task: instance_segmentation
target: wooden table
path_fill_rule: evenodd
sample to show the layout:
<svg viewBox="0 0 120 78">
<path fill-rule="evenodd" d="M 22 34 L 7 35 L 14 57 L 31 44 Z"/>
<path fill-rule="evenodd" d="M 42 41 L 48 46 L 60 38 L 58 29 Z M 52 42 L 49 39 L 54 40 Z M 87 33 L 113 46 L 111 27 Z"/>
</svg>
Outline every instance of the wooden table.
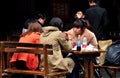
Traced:
<svg viewBox="0 0 120 78">
<path fill-rule="evenodd" d="M 106 52 L 101 50 L 95 51 L 74 51 L 76 50 L 72 51 L 72 53 L 76 55 L 80 55 L 82 58 L 83 56 L 84 66 L 85 78 L 94 78 L 94 63 L 95 57 L 100 55 L 101 52 Z"/>
</svg>

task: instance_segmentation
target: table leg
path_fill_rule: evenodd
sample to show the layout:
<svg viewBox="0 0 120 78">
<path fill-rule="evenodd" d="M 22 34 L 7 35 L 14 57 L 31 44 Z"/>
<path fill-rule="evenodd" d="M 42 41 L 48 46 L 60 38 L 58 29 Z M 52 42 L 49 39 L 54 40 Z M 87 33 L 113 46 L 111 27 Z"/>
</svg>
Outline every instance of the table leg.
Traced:
<svg viewBox="0 0 120 78">
<path fill-rule="evenodd" d="M 89 71 L 88 67 L 88 63 L 89 65 L 87 57 L 84 57 L 84 68 L 85 74 L 85 78 L 89 78 L 89 72 L 88 69 Z"/>
<path fill-rule="evenodd" d="M 93 67 L 94 63 L 93 65 L 94 61 L 94 57 L 92 55 L 90 58 L 90 78 L 94 78 L 94 65 Z"/>
</svg>

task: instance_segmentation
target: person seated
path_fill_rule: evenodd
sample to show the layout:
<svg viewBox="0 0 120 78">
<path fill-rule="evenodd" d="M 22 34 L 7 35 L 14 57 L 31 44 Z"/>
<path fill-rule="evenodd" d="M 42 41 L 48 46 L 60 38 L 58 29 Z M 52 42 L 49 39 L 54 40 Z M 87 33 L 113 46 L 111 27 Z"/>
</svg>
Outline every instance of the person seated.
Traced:
<svg viewBox="0 0 120 78">
<path fill-rule="evenodd" d="M 77 19 L 84 18 L 85 17 L 82 11 L 77 11 L 74 18 Z"/>
<path fill-rule="evenodd" d="M 88 46 L 91 45 L 95 47 L 97 50 L 98 48 L 98 44 L 97 39 L 94 33 L 88 29 L 87 30 L 87 25 L 86 21 L 82 18 L 78 19 L 76 19 L 73 24 L 73 28 L 72 28 L 69 30 L 64 32 L 64 35 L 67 39 L 72 41 L 73 45 L 74 48 L 76 45 L 76 41 L 77 43 L 78 36 L 80 36 L 80 42 L 82 43 L 84 37 L 88 38 L 87 39 L 87 44 Z M 78 56 L 80 66 L 81 66 L 85 63 L 84 62 L 82 58 Z M 96 57 L 95 62 L 96 64 L 97 60 L 99 63 L 99 57 L 100 56 Z M 80 69 L 79 69 L 80 71 L 82 70 Z"/>
<path fill-rule="evenodd" d="M 64 32 L 66 34 L 67 34 L 69 39 L 72 39 L 73 43 L 76 43 L 78 36 L 79 35 L 80 35 L 80 39 L 81 43 L 83 39 L 85 36 L 87 39 L 87 44 L 89 45 L 90 44 L 97 48 L 98 48 L 98 44 L 95 34 L 88 29 L 87 30 L 87 25 L 84 19 L 80 18 L 82 19 L 79 19 L 75 20 L 73 24 L 73 28 L 69 30 Z"/>
<path fill-rule="evenodd" d="M 43 27 L 46 21 L 46 15 L 43 13 L 37 13 L 39 14 L 35 14 L 34 17 L 30 18 L 27 19 L 23 25 L 22 32 L 22 33 L 26 32 L 30 23 L 38 22 L 42 27 Z"/>
<path fill-rule="evenodd" d="M 39 55 L 34 54 L 24 53 L 20 52 L 22 53 L 15 53 L 13 54 L 11 59 L 10 62 L 11 65 L 17 67 L 19 69 L 23 69 L 36 70 L 38 68 L 39 62 L 39 57 L 38 59 Z M 20 36 L 19 42 L 32 43 L 40 43 L 40 36 L 43 30 L 42 29 L 42 28 L 38 22 L 33 22 L 35 23 L 30 23 L 26 32 L 22 33 Z"/>
<path fill-rule="evenodd" d="M 38 22 L 37 21 L 37 20 L 33 18 L 30 18 L 26 20 L 24 24 L 22 29 L 22 33 L 26 32 L 28 28 L 28 26 L 32 23 Z"/>
<path fill-rule="evenodd" d="M 35 13 L 34 17 L 41 26 L 44 27 L 45 23 L 47 18 L 45 13 Z"/>
<path fill-rule="evenodd" d="M 66 53 L 70 52 L 72 49 L 72 43 L 71 45 L 70 41 L 66 40 L 62 31 L 60 31 L 61 27 L 62 24 L 63 26 L 63 22 L 62 19 L 61 19 L 58 17 L 54 17 L 50 20 L 49 25 L 50 26 L 45 26 L 43 29 L 44 32 L 41 34 L 40 41 L 41 39 L 40 43 L 47 44 L 45 43 L 50 44 L 54 45 L 53 46 L 53 55 L 50 55 L 48 56 L 49 66 L 50 69 L 48 69 L 52 72 L 53 71 L 65 70 L 69 72 L 70 74 L 71 72 L 71 76 L 68 78 L 72 77 L 70 78 L 78 78 L 79 75 L 77 70 L 76 74 L 74 69 L 76 69 L 76 64 L 74 60 L 75 57 L 71 55 L 69 57 L 67 54 L 66 58 L 64 55 L 63 57 L 62 50 L 62 49 L 65 50 Z M 41 60 L 41 66 L 40 68 L 44 66 L 43 63 L 45 61 Z M 41 55 L 41 59 L 43 59 L 42 57 Z"/>
</svg>

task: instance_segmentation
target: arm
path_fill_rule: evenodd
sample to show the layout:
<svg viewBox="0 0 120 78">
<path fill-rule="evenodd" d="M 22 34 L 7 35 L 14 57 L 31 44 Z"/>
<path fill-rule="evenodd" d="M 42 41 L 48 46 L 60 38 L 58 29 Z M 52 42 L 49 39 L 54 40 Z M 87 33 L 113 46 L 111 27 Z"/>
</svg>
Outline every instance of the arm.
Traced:
<svg viewBox="0 0 120 78">
<path fill-rule="evenodd" d="M 58 41 L 62 48 L 67 51 L 71 51 L 72 50 L 72 46 L 71 42 L 66 40 L 63 33 L 61 31 L 58 36 Z"/>
</svg>

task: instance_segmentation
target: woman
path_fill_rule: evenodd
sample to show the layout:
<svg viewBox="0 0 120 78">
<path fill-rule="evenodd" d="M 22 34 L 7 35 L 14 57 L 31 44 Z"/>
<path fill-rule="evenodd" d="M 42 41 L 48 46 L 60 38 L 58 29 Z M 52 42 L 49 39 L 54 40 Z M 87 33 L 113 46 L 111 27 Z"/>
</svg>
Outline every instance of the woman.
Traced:
<svg viewBox="0 0 120 78">
<path fill-rule="evenodd" d="M 73 28 L 67 31 L 68 32 L 63 32 L 67 34 L 69 39 L 72 39 L 73 42 L 76 42 L 78 38 L 78 35 L 80 35 L 80 42 L 82 42 L 83 38 L 86 37 L 87 39 L 87 44 L 89 45 L 90 44 L 97 48 L 98 48 L 98 44 L 95 34 L 88 29 L 87 30 L 87 25 L 84 19 L 80 18 L 82 19 L 77 19 L 73 24 Z"/>
<path fill-rule="evenodd" d="M 25 53 L 14 53 L 10 61 L 11 64 L 19 69 L 28 69 L 33 70 L 37 69 L 37 68 L 39 64 L 39 62 L 38 55 Z M 42 28 L 38 22 L 33 22 L 35 23 L 30 23 L 28 27 L 28 30 L 26 32 L 21 34 L 20 37 L 19 42 L 30 43 L 39 43 L 40 41 L 40 35 L 42 32 Z"/>
<path fill-rule="evenodd" d="M 66 53 L 72 50 L 72 46 L 70 42 L 65 39 L 63 32 L 60 31 L 61 27 L 63 24 L 62 20 L 61 19 L 57 17 L 53 17 L 50 21 L 49 25 L 51 26 L 47 26 L 43 28 L 44 32 L 41 34 L 40 43 L 48 44 L 52 44 L 53 46 L 53 55 L 50 55 L 48 56 L 49 66 L 50 69 L 48 70 L 53 71 L 66 70 L 71 73 L 72 73 L 75 63 L 74 62 L 68 55 L 68 57 L 64 57 L 62 53 L 62 49 L 66 51 Z M 44 66 L 43 63 L 44 61 L 42 60 L 41 63 L 41 67 Z M 42 57 L 41 55 L 41 60 L 42 58 L 43 59 Z"/>
<path fill-rule="evenodd" d="M 67 35 L 68 37 L 68 39 L 74 41 L 71 43 L 76 43 L 78 38 L 79 35 L 80 37 L 80 42 L 82 43 L 84 37 L 88 38 L 87 39 L 87 44 L 89 45 L 90 44 L 97 48 L 98 48 L 98 45 L 97 40 L 95 34 L 88 29 L 87 30 L 87 25 L 84 19 L 80 18 L 82 19 L 79 19 L 75 20 L 73 24 L 73 28 L 69 30 L 66 32 L 64 32 L 66 37 Z M 75 73 L 79 73 L 77 71 L 84 71 L 80 68 L 79 69 L 80 66 L 78 65 L 84 62 L 82 60 L 78 60 L 80 61 L 80 63 L 76 62 L 76 68 L 77 69 L 73 70 L 77 72 Z M 77 57 L 76 59 L 78 59 Z M 98 57 L 97 59 L 99 59 Z"/>
</svg>

